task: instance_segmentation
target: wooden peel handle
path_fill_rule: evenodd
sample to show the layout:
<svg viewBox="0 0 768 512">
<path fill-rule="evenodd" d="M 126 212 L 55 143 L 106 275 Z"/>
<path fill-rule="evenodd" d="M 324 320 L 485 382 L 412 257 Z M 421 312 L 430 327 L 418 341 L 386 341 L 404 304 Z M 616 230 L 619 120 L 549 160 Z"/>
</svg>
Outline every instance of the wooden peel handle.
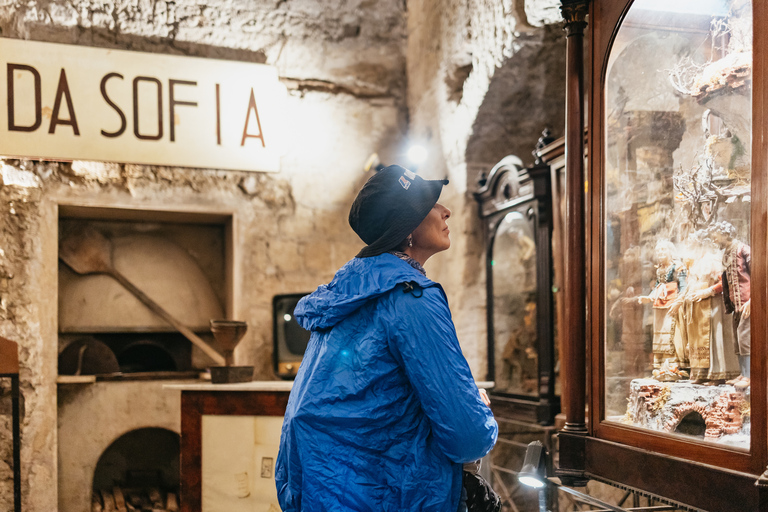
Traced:
<svg viewBox="0 0 768 512">
<path fill-rule="evenodd" d="M 151 310 L 182 333 L 183 335 L 215 361 L 218 365 L 225 365 L 225 358 L 215 350 L 206 342 L 173 316 L 165 309 L 153 300 L 129 281 L 125 276 L 115 269 L 112 269 L 107 272 Z"/>
</svg>

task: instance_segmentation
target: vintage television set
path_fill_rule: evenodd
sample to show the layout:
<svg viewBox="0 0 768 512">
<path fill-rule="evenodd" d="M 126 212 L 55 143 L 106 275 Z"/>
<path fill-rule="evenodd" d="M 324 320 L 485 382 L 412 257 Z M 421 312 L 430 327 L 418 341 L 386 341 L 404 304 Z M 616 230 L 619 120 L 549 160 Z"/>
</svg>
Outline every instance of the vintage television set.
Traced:
<svg viewBox="0 0 768 512">
<path fill-rule="evenodd" d="M 279 377 L 285 379 L 293 379 L 297 372 L 310 337 L 310 332 L 304 329 L 299 325 L 294 316 L 294 310 L 297 304 L 307 293 L 298 293 L 296 294 L 285 294 L 275 295 L 272 302 L 273 318 L 273 366 L 275 374 Z"/>
<path fill-rule="evenodd" d="M 768 437 L 766 383 L 768 196 L 768 89 L 765 84 L 768 3 L 748 0 L 660 0 L 562 1 L 568 41 L 566 139 L 566 207 L 565 336 L 562 356 L 568 386 L 562 396 L 567 420 L 559 435 L 559 475 L 566 484 L 578 485 L 593 478 L 658 496 L 687 507 L 718 512 L 768 510 Z M 588 118 L 588 164 L 585 169 L 581 141 L 584 119 Z M 584 68 L 591 73 L 587 93 L 588 116 L 583 112 Z M 582 39 L 588 20 L 588 61 L 584 61 Z"/>
</svg>

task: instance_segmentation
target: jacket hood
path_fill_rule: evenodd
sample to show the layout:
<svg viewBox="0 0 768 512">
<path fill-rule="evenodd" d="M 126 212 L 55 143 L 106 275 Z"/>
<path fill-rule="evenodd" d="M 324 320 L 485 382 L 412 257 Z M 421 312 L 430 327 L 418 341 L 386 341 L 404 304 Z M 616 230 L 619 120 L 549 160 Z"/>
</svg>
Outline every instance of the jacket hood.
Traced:
<svg viewBox="0 0 768 512">
<path fill-rule="evenodd" d="M 393 254 L 385 253 L 374 257 L 354 258 L 339 269 L 330 283 L 318 287 L 316 291 L 300 300 L 294 311 L 295 318 L 303 328 L 312 331 L 326 329 L 332 327 L 353 313 L 370 300 L 380 297 L 395 288 L 399 283 L 416 282 L 420 287 L 425 288 L 436 285 L 417 270 Z"/>
</svg>

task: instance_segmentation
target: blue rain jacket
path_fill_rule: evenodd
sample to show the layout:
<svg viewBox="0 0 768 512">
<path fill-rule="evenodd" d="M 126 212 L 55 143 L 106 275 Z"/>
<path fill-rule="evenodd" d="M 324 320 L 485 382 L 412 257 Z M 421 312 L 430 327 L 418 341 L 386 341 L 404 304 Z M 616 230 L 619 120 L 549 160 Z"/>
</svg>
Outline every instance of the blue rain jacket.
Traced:
<svg viewBox="0 0 768 512">
<path fill-rule="evenodd" d="M 395 256 L 388 253 L 369 258 L 355 258 L 339 270 L 330 284 L 324 285 L 300 301 L 294 313 L 302 326 L 313 332 L 289 397 L 276 466 L 276 485 L 282 511 L 383 512 L 426 511 L 457 512 L 462 482 L 462 463 L 477 460 L 489 452 L 497 440 L 498 426 L 489 408 L 482 401 L 458 341 L 443 288 Z M 403 282 L 417 284 L 410 293 Z"/>
</svg>

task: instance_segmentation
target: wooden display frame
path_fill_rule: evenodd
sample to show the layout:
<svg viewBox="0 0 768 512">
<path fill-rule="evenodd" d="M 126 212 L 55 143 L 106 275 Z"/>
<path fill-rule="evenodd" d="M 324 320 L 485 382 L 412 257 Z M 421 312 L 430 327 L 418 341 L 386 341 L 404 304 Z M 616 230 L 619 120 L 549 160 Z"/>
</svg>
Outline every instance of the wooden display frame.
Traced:
<svg viewBox="0 0 768 512">
<path fill-rule="evenodd" d="M 524 168 L 518 158 L 508 156 L 494 166 L 483 187 L 474 194 L 479 206 L 479 215 L 484 225 L 487 310 L 486 315 L 488 347 L 488 380 L 496 382 L 495 347 L 495 314 L 493 260 L 494 249 L 499 226 L 509 213 L 516 212 L 532 221 L 536 256 L 536 340 L 535 344 L 538 360 L 536 392 L 528 395 L 492 390 L 494 410 L 507 417 L 542 425 L 552 425 L 560 409 L 560 397 L 556 394 L 555 353 L 555 334 L 552 320 L 555 310 L 554 298 L 552 290 L 553 270 L 553 216 L 551 174 L 550 167 L 545 164 Z M 510 194 L 510 188 L 515 190 Z"/>
<path fill-rule="evenodd" d="M 765 315 L 752 315 L 752 328 L 751 405 L 751 440 L 749 450 L 726 447 L 605 421 L 604 328 L 605 317 L 604 275 L 605 221 L 603 168 L 605 100 L 604 95 L 607 61 L 611 46 L 633 0 L 611 2 L 594 0 L 589 7 L 590 30 L 589 47 L 592 87 L 588 94 L 590 133 L 588 153 L 594 156 L 584 177 L 587 187 L 584 223 L 584 254 L 587 265 L 585 309 L 566 312 L 566 322 L 572 332 L 584 332 L 584 347 L 577 334 L 566 341 L 566 352 L 580 358 L 583 350 L 589 349 L 589 356 L 569 367 L 568 379 L 578 390 L 580 382 L 586 382 L 590 390 L 588 426 L 578 415 L 584 408 L 584 394 L 569 393 L 565 406 L 568 411 L 566 428 L 561 433 L 561 475 L 575 483 L 591 477 L 668 498 L 673 501 L 712 511 L 768 510 L 768 483 L 762 474 L 768 461 L 768 401 L 766 395 L 766 338 L 768 319 Z M 765 75 L 768 36 L 762 26 L 768 18 L 768 6 L 756 0 L 753 4 L 753 98 L 751 231 L 752 259 L 752 311 L 763 312 L 768 306 L 768 251 L 759 249 L 768 245 L 768 180 L 762 171 L 768 164 L 768 125 L 768 88 Z M 567 113 L 567 124 L 578 125 L 581 105 L 571 103 Z M 570 257 L 581 250 L 575 245 L 569 245 L 566 273 L 576 271 L 579 263 Z M 566 168 L 570 183 L 578 183 L 576 161 Z M 569 48 L 569 66 L 576 67 L 579 52 Z M 581 85 L 575 79 L 568 84 L 569 96 L 577 93 Z M 570 187 L 568 201 L 578 203 L 580 194 Z M 569 218 L 567 222 L 578 226 L 579 219 Z M 565 12 L 567 4 L 586 4 L 586 2 L 563 2 Z M 589 310 L 586 326 L 580 319 Z M 566 25 L 584 21 L 566 19 Z M 569 207 L 568 216 L 579 212 Z"/>
</svg>

